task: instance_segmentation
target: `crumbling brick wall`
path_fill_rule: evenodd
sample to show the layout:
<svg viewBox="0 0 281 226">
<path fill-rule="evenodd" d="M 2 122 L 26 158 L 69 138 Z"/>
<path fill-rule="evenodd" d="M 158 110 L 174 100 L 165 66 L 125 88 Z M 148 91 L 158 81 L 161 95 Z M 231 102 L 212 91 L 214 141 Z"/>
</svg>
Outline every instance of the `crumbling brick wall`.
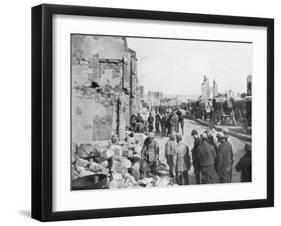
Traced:
<svg viewBox="0 0 281 226">
<path fill-rule="evenodd" d="M 99 140 L 109 140 L 113 133 L 117 133 L 121 139 L 125 139 L 125 130 L 128 125 L 131 112 L 131 105 L 135 102 L 130 102 L 132 87 L 131 78 L 132 80 L 132 60 L 131 53 L 134 53 L 134 70 L 136 70 L 136 59 L 135 54 L 132 50 L 128 51 L 126 39 L 121 37 L 112 37 L 80 35 L 72 35 L 72 139 L 74 143 L 90 143 Z"/>
<path fill-rule="evenodd" d="M 85 90 L 76 89 L 73 94 L 72 99 L 72 142 L 77 143 L 90 143 L 94 141 L 101 140 L 107 140 L 111 138 L 114 127 L 114 111 L 114 107 L 113 103 L 116 99 L 113 97 L 105 97 L 98 93 L 90 93 L 83 91 Z"/>
</svg>

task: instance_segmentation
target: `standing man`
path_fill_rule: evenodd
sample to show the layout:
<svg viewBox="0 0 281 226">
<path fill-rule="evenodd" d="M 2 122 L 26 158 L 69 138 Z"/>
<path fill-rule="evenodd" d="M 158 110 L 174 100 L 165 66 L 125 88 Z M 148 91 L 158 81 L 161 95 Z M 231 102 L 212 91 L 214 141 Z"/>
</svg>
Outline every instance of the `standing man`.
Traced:
<svg viewBox="0 0 281 226">
<path fill-rule="evenodd" d="M 181 127 L 181 131 L 183 135 L 184 131 L 184 118 L 183 114 L 179 108 L 177 112 L 178 120 L 177 132 L 179 132 L 179 127 Z"/>
<path fill-rule="evenodd" d="M 141 159 L 143 160 L 141 168 L 141 178 L 146 177 L 150 177 L 154 175 L 157 162 L 159 159 L 159 145 L 156 139 L 155 140 L 154 133 L 152 132 L 150 132 L 144 142 L 141 152 Z"/>
<path fill-rule="evenodd" d="M 175 132 L 177 131 L 178 123 L 178 117 L 175 111 L 174 111 L 171 116 L 170 120 L 170 124 L 171 130 L 170 128 L 170 133 Z"/>
<path fill-rule="evenodd" d="M 167 112 L 166 118 L 165 127 L 167 131 L 167 135 L 170 135 L 171 133 L 171 125 L 170 121 L 172 116 L 171 113 Z"/>
<path fill-rule="evenodd" d="M 200 165 L 198 155 L 198 148 L 201 142 L 201 140 L 198 134 L 197 130 L 193 129 L 191 133 L 191 135 L 194 139 L 194 145 L 192 151 L 192 160 L 193 164 L 194 172 L 196 183 L 196 184 L 200 184 Z"/>
<path fill-rule="evenodd" d="M 231 183 L 232 177 L 232 172 L 233 156 L 233 152 L 232 145 L 228 142 L 226 137 L 225 136 L 222 132 L 219 132 L 217 135 L 218 141 L 221 143 L 218 150 L 217 163 L 217 171 L 219 175 L 220 182 L 223 183 Z"/>
<path fill-rule="evenodd" d="M 188 146 L 183 143 L 182 140 L 182 136 L 181 134 L 177 134 L 176 137 L 177 142 L 176 153 L 176 169 L 175 167 L 177 183 L 180 185 L 188 185 L 189 183 L 189 178 L 188 171 L 189 171 L 191 166 L 190 163 L 190 157 L 189 150 Z"/>
<path fill-rule="evenodd" d="M 160 128 L 159 130 L 161 119 L 161 117 L 159 111 L 157 111 L 155 117 L 155 123 L 156 133 L 159 134 L 160 134 Z"/>
<path fill-rule="evenodd" d="M 174 182 L 175 176 L 175 167 L 176 149 L 176 134 L 174 133 L 173 132 L 170 136 L 169 140 L 166 142 L 165 147 L 165 155 L 167 163 L 169 167 L 169 170 L 170 176 L 173 180 Z"/>
<path fill-rule="evenodd" d="M 162 137 L 166 136 L 166 118 L 167 118 L 165 113 L 163 113 L 161 119 L 161 133 Z"/>
<path fill-rule="evenodd" d="M 251 155 L 252 149 L 251 144 L 245 144 L 244 151 L 245 149 L 245 153 L 240 159 L 235 167 L 236 171 L 241 172 L 241 182 L 251 182 L 252 180 L 252 153 Z"/>
<path fill-rule="evenodd" d="M 211 129 L 209 129 L 206 131 L 208 139 L 207 140 L 208 144 L 210 144 L 214 149 L 216 153 L 216 156 L 218 156 L 218 149 L 220 144 L 216 139 L 215 141 L 214 135 Z M 217 169 L 217 157 L 215 160 L 215 164 L 214 165 L 216 171 Z"/>
<path fill-rule="evenodd" d="M 151 112 L 149 113 L 148 122 L 148 126 L 149 132 L 153 132 L 153 125 L 154 119 Z"/>
<path fill-rule="evenodd" d="M 219 181 L 218 176 L 215 170 L 214 166 L 216 157 L 216 153 L 214 149 L 211 145 L 208 144 L 207 139 L 208 138 L 206 133 L 202 133 L 204 134 L 201 134 L 202 141 L 200 144 L 198 148 L 198 157 L 200 166 L 200 170 L 202 174 L 202 182 L 203 184 L 207 184 L 218 183 Z"/>
</svg>

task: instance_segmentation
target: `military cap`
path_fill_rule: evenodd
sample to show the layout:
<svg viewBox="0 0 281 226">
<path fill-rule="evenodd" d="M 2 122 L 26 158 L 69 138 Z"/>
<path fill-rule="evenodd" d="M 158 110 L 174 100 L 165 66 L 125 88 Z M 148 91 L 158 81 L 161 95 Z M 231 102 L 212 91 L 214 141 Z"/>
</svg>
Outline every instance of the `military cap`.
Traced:
<svg viewBox="0 0 281 226">
<path fill-rule="evenodd" d="M 178 140 L 182 140 L 182 135 L 178 133 L 177 135 L 176 133 L 176 139 Z"/>
<path fill-rule="evenodd" d="M 192 136 L 197 135 L 198 135 L 198 131 L 194 129 L 193 129 L 191 133 Z"/>
<path fill-rule="evenodd" d="M 217 138 L 224 138 L 225 136 L 223 132 L 218 132 L 217 134 Z"/>
<path fill-rule="evenodd" d="M 208 138 L 207 133 L 205 133 L 205 132 L 201 134 L 201 138 L 206 140 Z"/>
</svg>

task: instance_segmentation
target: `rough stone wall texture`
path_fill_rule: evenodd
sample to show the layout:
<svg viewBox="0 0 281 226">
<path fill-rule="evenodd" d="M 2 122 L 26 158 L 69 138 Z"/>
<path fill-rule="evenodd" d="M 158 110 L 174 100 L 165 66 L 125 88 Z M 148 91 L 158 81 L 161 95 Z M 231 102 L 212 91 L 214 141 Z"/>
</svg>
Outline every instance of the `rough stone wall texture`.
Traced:
<svg viewBox="0 0 281 226">
<path fill-rule="evenodd" d="M 119 37 L 108 37 L 102 36 L 82 35 L 78 35 L 74 34 L 76 35 L 72 35 L 72 57 L 75 58 L 75 57 L 80 58 L 78 57 L 87 58 L 92 58 L 94 54 L 95 55 L 99 54 L 99 58 L 112 59 L 122 59 L 124 51 L 126 50 L 126 42 L 125 38 Z"/>
<path fill-rule="evenodd" d="M 100 87 L 103 87 L 108 86 L 111 88 L 117 89 L 121 90 L 122 86 L 122 76 L 123 78 L 122 64 L 120 63 L 102 63 L 100 64 L 101 72 L 101 77 L 98 83 Z"/>
<path fill-rule="evenodd" d="M 104 97 L 100 94 L 83 94 L 79 91 L 74 91 L 72 99 L 72 142 L 81 144 L 82 143 L 90 143 L 97 140 L 107 140 L 111 138 L 112 134 L 114 116 L 113 113 L 114 108 L 111 99 Z"/>
<path fill-rule="evenodd" d="M 90 85 L 90 81 L 88 79 L 88 75 L 91 71 L 91 69 L 87 66 L 89 65 L 73 65 L 72 68 L 72 87 L 75 87 L 83 85 L 84 86 Z"/>
<path fill-rule="evenodd" d="M 123 71 L 124 69 L 123 82 L 123 88 L 128 90 L 129 92 L 131 85 L 130 87 L 131 75 L 131 56 L 129 52 L 124 52 L 123 58 L 124 62 L 124 67 Z"/>
</svg>

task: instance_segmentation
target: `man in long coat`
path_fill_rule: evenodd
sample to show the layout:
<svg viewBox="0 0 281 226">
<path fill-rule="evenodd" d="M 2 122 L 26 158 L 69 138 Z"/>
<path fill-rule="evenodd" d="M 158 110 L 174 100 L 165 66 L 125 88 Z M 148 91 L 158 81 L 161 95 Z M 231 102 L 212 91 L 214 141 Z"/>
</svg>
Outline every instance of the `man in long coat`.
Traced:
<svg viewBox="0 0 281 226">
<path fill-rule="evenodd" d="M 152 113 L 150 113 L 148 119 L 148 126 L 149 132 L 153 132 L 153 125 L 154 119 L 152 115 Z"/>
<path fill-rule="evenodd" d="M 169 170 L 170 176 L 174 181 L 175 177 L 175 166 L 176 148 L 176 134 L 174 133 L 173 132 L 170 136 L 169 140 L 166 142 L 165 147 L 165 155 L 167 163 L 169 167 Z"/>
<path fill-rule="evenodd" d="M 194 129 L 193 131 L 192 129 L 191 135 L 194 139 L 194 145 L 191 152 L 192 152 L 192 160 L 194 171 L 195 178 L 196 182 L 196 184 L 200 184 L 201 183 L 200 178 L 200 165 L 198 157 L 198 148 L 201 142 L 201 140 L 199 136 L 198 131 Z"/>
<path fill-rule="evenodd" d="M 189 178 L 188 171 L 189 171 L 191 166 L 190 162 L 190 158 L 189 149 L 187 145 L 182 142 L 182 136 L 181 134 L 177 134 L 176 137 L 177 142 L 176 151 L 176 165 L 175 169 L 176 173 L 176 179 L 178 184 L 181 185 L 188 185 L 189 183 Z"/>
<path fill-rule="evenodd" d="M 155 129 L 157 134 L 160 134 L 160 131 L 159 126 L 160 128 L 161 117 L 159 111 L 157 111 L 155 117 Z"/>
<path fill-rule="evenodd" d="M 221 143 L 218 150 L 217 163 L 217 171 L 219 175 L 220 182 L 223 183 L 231 183 L 232 177 L 232 172 L 233 156 L 233 152 L 232 145 L 228 142 L 226 137 L 225 136 L 222 132 L 217 133 L 218 141 Z"/>
<path fill-rule="evenodd" d="M 240 159 L 235 167 L 236 171 L 241 172 L 241 182 L 251 182 L 252 180 L 252 156 L 251 152 L 252 152 L 251 144 L 245 144 L 244 151 L 245 149 L 245 153 Z"/>
<path fill-rule="evenodd" d="M 214 146 L 209 145 L 207 141 L 208 138 L 206 133 L 202 133 L 204 134 L 201 134 L 202 141 L 199 146 L 198 149 L 198 157 L 200 166 L 200 170 L 202 174 L 202 183 L 205 184 L 218 183 L 219 181 L 219 179 L 214 167 L 216 157 L 216 153 L 213 147 Z"/>
</svg>

